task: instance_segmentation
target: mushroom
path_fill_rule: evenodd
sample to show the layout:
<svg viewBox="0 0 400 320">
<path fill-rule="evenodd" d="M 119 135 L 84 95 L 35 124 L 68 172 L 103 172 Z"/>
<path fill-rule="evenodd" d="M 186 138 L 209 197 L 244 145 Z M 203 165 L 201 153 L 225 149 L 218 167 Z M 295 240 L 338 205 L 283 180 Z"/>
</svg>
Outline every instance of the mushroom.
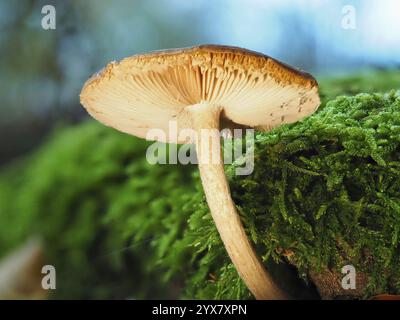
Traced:
<svg viewBox="0 0 400 320">
<path fill-rule="evenodd" d="M 81 102 L 90 115 L 106 125 L 135 136 L 145 138 L 150 129 L 156 128 L 168 131 L 169 121 L 177 121 L 178 132 L 189 128 L 195 130 L 196 136 L 190 139 L 178 137 L 176 140 L 170 133 L 157 140 L 164 142 L 186 143 L 195 142 L 201 180 L 209 207 L 216 226 L 227 251 L 237 271 L 249 289 L 257 299 L 283 299 L 287 297 L 273 281 L 248 239 L 231 196 L 229 186 L 226 180 L 221 152 L 219 131 L 225 127 L 234 128 L 251 127 L 260 130 L 268 130 L 281 124 L 294 122 L 314 112 L 319 105 L 318 86 L 316 81 L 311 75 L 302 72 L 262 54 L 240 48 L 214 45 L 205 45 L 196 47 L 161 51 L 128 57 L 119 62 L 112 62 L 104 69 L 86 82 L 80 96 Z M 217 152 L 211 156 L 218 157 L 219 161 L 208 161 L 212 150 L 206 140 L 210 138 L 217 142 Z M 205 129 L 210 129 L 206 138 L 200 132 Z"/>
</svg>

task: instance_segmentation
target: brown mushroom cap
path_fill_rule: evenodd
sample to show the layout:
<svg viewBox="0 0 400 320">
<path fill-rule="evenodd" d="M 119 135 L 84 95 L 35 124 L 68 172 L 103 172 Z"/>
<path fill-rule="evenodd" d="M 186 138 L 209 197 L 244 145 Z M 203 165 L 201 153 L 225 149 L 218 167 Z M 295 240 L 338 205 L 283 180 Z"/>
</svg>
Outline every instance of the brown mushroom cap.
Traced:
<svg viewBox="0 0 400 320">
<path fill-rule="evenodd" d="M 199 161 L 198 165 L 203 186 L 212 217 L 228 253 L 240 276 L 257 299 L 282 299 L 287 297 L 273 281 L 248 239 L 231 196 L 224 170 L 218 129 L 241 127 L 245 126 L 268 130 L 280 124 L 296 121 L 312 113 L 319 105 L 318 87 L 314 78 L 264 55 L 239 48 L 207 45 L 198 47 L 157 52 L 129 57 L 118 63 L 112 62 L 99 74 L 88 80 L 81 93 L 81 102 L 92 116 L 101 122 L 129 134 L 145 138 L 151 129 L 162 130 L 164 137 L 151 137 L 160 141 L 184 143 L 193 142 L 193 136 L 179 138 L 184 129 L 191 129 L 196 133 L 209 128 L 212 135 L 204 137 L 197 134 L 194 140 Z M 201 160 L 217 154 L 218 162 Z M 175 120 L 178 129 L 170 133 L 170 124 Z M 216 141 L 216 150 L 208 144 L 210 137 Z"/>
<path fill-rule="evenodd" d="M 188 48 L 153 52 L 148 54 L 136 55 L 124 59 L 120 62 L 111 62 L 100 73 L 95 75 L 86 82 L 80 96 L 81 102 L 90 114 L 102 123 L 132 135 L 145 138 L 149 129 L 155 128 L 162 129 L 167 135 L 165 142 L 178 142 L 168 135 L 169 120 L 177 120 L 178 130 L 191 127 L 185 112 L 186 107 L 202 102 L 218 105 L 222 107 L 221 120 L 221 128 L 246 126 L 264 130 L 268 130 L 281 124 L 295 122 L 314 112 L 319 105 L 318 86 L 316 81 L 310 74 L 302 72 L 260 53 L 234 47 L 210 45 Z M 177 141 L 182 144 L 188 141 Z"/>
</svg>

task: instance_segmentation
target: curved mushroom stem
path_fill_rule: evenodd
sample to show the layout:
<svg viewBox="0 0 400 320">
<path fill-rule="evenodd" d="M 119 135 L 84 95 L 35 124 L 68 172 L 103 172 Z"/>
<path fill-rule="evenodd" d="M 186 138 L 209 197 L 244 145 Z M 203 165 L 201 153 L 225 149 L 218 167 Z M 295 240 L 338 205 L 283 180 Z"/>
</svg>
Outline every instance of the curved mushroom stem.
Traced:
<svg viewBox="0 0 400 320">
<path fill-rule="evenodd" d="M 221 149 L 219 127 L 219 123 L 221 107 L 204 102 L 186 108 L 190 116 L 192 124 L 192 128 L 196 130 L 196 148 L 198 159 L 200 175 L 208 204 L 213 218 L 222 240 L 229 255 L 236 269 L 243 280 L 256 299 L 283 299 L 287 298 L 283 292 L 274 284 L 273 280 L 264 267 L 247 237 L 233 201 L 231 197 L 229 186 L 226 180 L 222 158 Z"/>
</svg>

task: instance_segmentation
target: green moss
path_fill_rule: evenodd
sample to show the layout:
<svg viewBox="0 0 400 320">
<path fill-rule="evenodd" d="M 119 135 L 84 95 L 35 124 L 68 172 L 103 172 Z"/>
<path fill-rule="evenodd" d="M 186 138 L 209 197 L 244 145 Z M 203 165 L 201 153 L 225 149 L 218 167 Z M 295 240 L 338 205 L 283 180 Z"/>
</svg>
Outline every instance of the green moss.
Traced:
<svg viewBox="0 0 400 320">
<path fill-rule="evenodd" d="M 242 218 L 260 254 L 265 260 L 272 259 L 277 263 L 288 262 L 296 266 L 300 275 L 306 280 L 310 272 L 318 272 L 329 268 L 340 274 L 342 265 L 353 264 L 357 270 L 371 277 L 363 293 L 364 297 L 384 292 L 396 294 L 400 293 L 398 264 L 399 260 L 400 192 L 400 97 L 393 92 L 386 95 L 372 94 L 361 94 L 354 97 L 340 97 L 328 103 L 322 111 L 297 124 L 284 126 L 266 134 L 259 134 L 256 139 L 255 170 L 250 176 L 237 176 L 233 174 L 234 167 L 227 168 L 233 197 L 240 211 L 245 213 Z M 189 282 L 189 296 L 199 298 L 249 298 L 247 293 L 224 252 L 204 203 L 200 204 L 196 201 L 193 208 L 195 221 L 189 220 L 189 228 L 184 237 L 197 240 L 203 256 L 197 264 L 207 269 L 197 273 Z"/>
<path fill-rule="evenodd" d="M 0 176 L 0 257 L 33 234 L 41 234 L 46 242 L 47 262 L 56 266 L 58 278 L 55 298 L 149 298 L 166 297 L 247 299 L 251 297 L 229 261 L 209 214 L 195 168 L 175 165 L 149 165 L 144 158 L 147 143 L 89 121 L 77 127 L 60 130 L 37 152 L 14 168 L 6 168 Z M 342 97 L 328 103 L 315 115 L 297 124 L 283 127 L 257 136 L 255 172 L 246 178 L 232 175 L 233 167 L 227 167 L 232 193 L 246 227 L 259 252 L 271 268 L 281 272 L 280 267 L 292 263 L 305 280 L 309 271 L 340 267 L 343 262 L 350 262 L 373 277 L 364 295 L 380 292 L 399 293 L 398 254 L 399 205 L 399 97 L 392 93 L 385 96 L 365 94 L 347 98 Z M 364 77 L 322 81 L 321 90 L 324 103 L 339 93 L 350 94 L 361 91 L 386 90 L 398 86 L 399 73 L 387 72 Z"/>
<path fill-rule="evenodd" d="M 284 259 L 294 264 L 304 276 L 311 270 L 320 271 L 324 268 L 332 268 L 340 274 L 341 267 L 346 264 L 353 264 L 358 272 L 363 272 L 372 276 L 364 295 L 383 292 L 400 293 L 399 272 L 397 267 L 399 259 L 400 197 L 400 97 L 394 92 L 386 95 L 372 94 L 362 94 L 352 97 L 341 97 L 329 102 L 322 111 L 294 125 L 282 127 L 267 134 L 261 134 L 257 136 L 255 171 L 249 177 L 231 176 L 232 191 L 237 205 L 253 219 L 252 225 L 258 226 L 252 234 L 257 235 L 257 241 L 263 245 L 262 254 L 278 261 L 282 260 L 281 251 L 289 251 L 293 255 Z"/>
<path fill-rule="evenodd" d="M 177 196 L 176 186 L 189 189 L 193 185 L 189 167 L 159 166 L 154 170 L 154 166 L 149 165 L 144 157 L 148 143 L 117 132 L 94 122 L 89 122 L 77 127 L 56 132 L 46 144 L 30 158 L 28 164 L 4 171 L 0 184 L 0 254 L 4 255 L 32 234 L 39 234 L 44 238 L 47 261 L 57 268 L 58 284 L 54 297 L 96 298 L 161 297 L 167 294 L 160 285 L 166 270 L 159 270 L 151 274 L 145 269 L 158 264 L 158 256 L 167 249 L 177 232 L 182 229 L 184 220 L 176 222 L 166 214 L 173 210 L 178 211 L 185 200 Z M 159 244 L 152 255 L 146 255 L 149 245 L 148 241 Z M 114 219 L 122 219 L 120 224 L 114 224 Z M 155 201 L 160 193 L 165 196 Z"/>
</svg>

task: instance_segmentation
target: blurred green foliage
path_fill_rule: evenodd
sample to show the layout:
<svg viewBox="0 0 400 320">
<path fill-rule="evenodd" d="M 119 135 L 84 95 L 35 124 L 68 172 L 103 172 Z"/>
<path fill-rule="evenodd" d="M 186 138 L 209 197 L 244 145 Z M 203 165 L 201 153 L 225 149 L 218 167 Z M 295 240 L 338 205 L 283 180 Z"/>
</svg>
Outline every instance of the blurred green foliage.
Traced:
<svg viewBox="0 0 400 320">
<path fill-rule="evenodd" d="M 14 170 L 5 169 L 0 180 L 0 252 L 2 256 L 28 236 L 38 234 L 44 238 L 48 262 L 56 267 L 59 280 L 55 298 L 126 298 L 131 296 L 135 298 L 163 296 L 161 288 L 153 289 L 166 272 L 161 269 L 150 276 L 143 272 L 151 262 L 157 265 L 157 257 L 163 254 L 182 227 L 183 220 L 177 224 L 166 213 L 180 211 L 185 201 L 179 194 L 182 190 L 194 188 L 189 167 L 165 166 L 154 167 L 148 164 L 144 156 L 148 143 L 120 133 L 91 121 L 76 127 L 56 132 L 42 148 L 22 163 L 15 166 Z M 152 255 L 148 254 L 148 243 L 162 239 L 164 248 L 158 246 Z M 132 256 L 131 249 L 137 254 Z"/>
<path fill-rule="evenodd" d="M 148 143 L 90 121 L 75 127 L 57 130 L 37 152 L 11 167 L 4 168 L 0 176 L 0 256 L 4 255 L 31 235 L 38 234 L 44 238 L 48 263 L 56 266 L 58 279 L 54 298 L 154 298 L 162 297 L 215 298 L 247 298 L 251 297 L 229 261 L 209 214 L 195 167 L 172 165 L 149 165 L 144 156 Z M 367 295 L 382 292 L 400 293 L 399 275 L 396 267 L 400 259 L 396 250 L 398 245 L 400 189 L 399 153 L 400 99 L 396 94 L 380 95 L 363 95 L 326 102 L 339 94 L 352 94 L 356 92 L 383 91 L 398 87 L 399 73 L 379 72 L 368 75 L 321 81 L 321 92 L 324 105 L 318 113 L 299 123 L 257 135 L 255 172 L 247 177 L 233 176 L 234 166 L 226 167 L 232 193 L 250 237 L 265 260 L 288 263 L 282 252 L 288 250 L 294 253 L 290 261 L 305 279 L 309 270 L 339 266 L 345 259 L 373 276 Z"/>
<path fill-rule="evenodd" d="M 400 71 L 370 70 L 363 73 L 344 76 L 330 77 L 319 79 L 320 87 L 320 95 L 323 102 L 333 99 L 341 95 L 355 95 L 364 92 L 368 93 L 377 92 L 385 92 L 392 89 L 398 89 L 400 85 Z"/>
</svg>

